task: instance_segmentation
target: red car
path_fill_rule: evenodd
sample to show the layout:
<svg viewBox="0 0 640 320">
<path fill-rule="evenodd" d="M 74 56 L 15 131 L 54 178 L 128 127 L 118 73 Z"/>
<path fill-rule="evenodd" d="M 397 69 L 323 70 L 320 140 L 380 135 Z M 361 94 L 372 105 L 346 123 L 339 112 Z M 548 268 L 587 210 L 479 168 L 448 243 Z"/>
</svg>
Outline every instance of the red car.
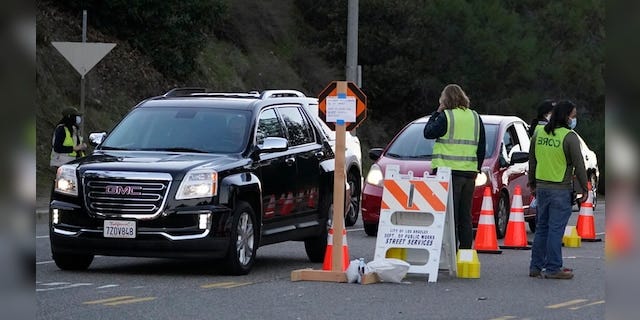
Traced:
<svg viewBox="0 0 640 320">
<path fill-rule="evenodd" d="M 521 186 L 525 219 L 528 223 L 531 231 L 535 232 L 535 209 L 528 207 L 533 197 L 527 185 L 529 138 L 527 131 L 528 125 L 520 118 L 513 116 L 481 115 L 486 135 L 486 156 L 482 166 L 482 173 L 478 174 L 473 198 L 472 215 L 473 227 L 477 227 L 483 199 L 484 190 L 488 185 L 491 189 L 497 236 L 502 239 L 506 231 L 510 209 L 510 205 L 514 190 L 517 185 Z M 362 218 L 366 234 L 372 236 L 377 235 L 384 173 L 388 165 L 398 165 L 402 174 L 412 171 L 414 176 L 422 176 L 425 171 L 431 172 L 431 157 L 435 140 L 423 138 L 423 129 L 429 117 L 422 117 L 406 125 L 385 148 L 374 148 L 369 151 L 369 156 L 374 162 L 367 175 L 362 195 Z"/>
</svg>

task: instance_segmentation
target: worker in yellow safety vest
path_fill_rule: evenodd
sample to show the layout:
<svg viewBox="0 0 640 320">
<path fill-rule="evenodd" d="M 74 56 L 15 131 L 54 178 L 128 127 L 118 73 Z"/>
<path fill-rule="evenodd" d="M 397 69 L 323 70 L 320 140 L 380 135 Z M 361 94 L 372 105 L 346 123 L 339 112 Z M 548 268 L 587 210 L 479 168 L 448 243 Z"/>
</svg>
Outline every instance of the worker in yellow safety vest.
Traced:
<svg viewBox="0 0 640 320">
<path fill-rule="evenodd" d="M 471 249 L 473 240 L 472 222 L 471 217 L 472 198 L 475 187 L 475 180 L 485 158 L 485 132 L 483 123 L 478 114 L 470 108 L 470 100 L 460 86 L 453 84 L 449 84 L 443 90 L 440 97 L 438 109 L 432 114 L 424 128 L 424 138 L 429 139 L 437 139 L 434 145 L 431 165 L 434 172 L 440 167 L 451 167 L 454 216 L 456 241 L 459 249 Z"/>
<path fill-rule="evenodd" d="M 531 140 L 529 155 L 529 186 L 536 195 L 537 201 L 536 230 L 531 255 L 529 270 L 529 276 L 556 279 L 573 279 L 572 269 L 563 267 L 562 251 L 561 246 L 565 228 L 572 213 L 573 193 L 574 189 L 586 196 L 587 188 L 587 177 L 578 136 L 573 130 L 577 122 L 576 113 L 576 107 L 571 101 L 560 101 L 554 107 L 549 121 L 542 130 L 536 130 Z M 580 201 L 588 199 L 584 195 Z M 574 174 L 577 182 L 574 182 Z"/>
<path fill-rule="evenodd" d="M 79 126 L 82 120 L 82 115 L 76 108 L 68 107 L 63 110 L 61 119 L 55 129 L 52 141 L 52 148 L 50 162 L 50 166 L 56 168 L 64 164 L 77 158 L 85 156 L 85 151 L 88 147 L 83 141 L 82 137 L 79 131 Z"/>
</svg>

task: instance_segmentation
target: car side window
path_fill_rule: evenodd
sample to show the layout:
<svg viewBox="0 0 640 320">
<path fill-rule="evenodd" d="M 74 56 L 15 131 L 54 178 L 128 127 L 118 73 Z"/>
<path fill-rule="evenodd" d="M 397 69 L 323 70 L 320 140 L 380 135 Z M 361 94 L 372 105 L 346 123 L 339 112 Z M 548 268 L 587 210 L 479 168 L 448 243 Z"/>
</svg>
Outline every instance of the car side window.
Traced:
<svg viewBox="0 0 640 320">
<path fill-rule="evenodd" d="M 277 137 L 286 138 L 283 130 L 282 125 L 278 119 L 275 109 L 267 109 L 261 113 L 259 117 L 257 130 L 256 135 L 256 145 L 262 145 L 265 138 L 268 137 Z"/>
<path fill-rule="evenodd" d="M 526 151 L 528 152 L 530 145 L 530 138 L 528 134 L 528 131 L 526 127 L 526 124 L 522 123 L 515 123 L 515 128 L 517 135 L 518 140 L 521 147 L 521 151 Z"/>
<path fill-rule="evenodd" d="M 277 109 L 281 115 L 285 124 L 290 147 L 296 146 L 315 142 L 313 131 L 310 124 L 297 107 L 281 107 Z"/>
<path fill-rule="evenodd" d="M 514 125 L 510 125 L 506 130 L 504 135 L 503 138 L 503 142 L 505 149 L 506 153 L 510 156 L 512 149 L 518 145 L 517 135 L 515 131 Z"/>
</svg>

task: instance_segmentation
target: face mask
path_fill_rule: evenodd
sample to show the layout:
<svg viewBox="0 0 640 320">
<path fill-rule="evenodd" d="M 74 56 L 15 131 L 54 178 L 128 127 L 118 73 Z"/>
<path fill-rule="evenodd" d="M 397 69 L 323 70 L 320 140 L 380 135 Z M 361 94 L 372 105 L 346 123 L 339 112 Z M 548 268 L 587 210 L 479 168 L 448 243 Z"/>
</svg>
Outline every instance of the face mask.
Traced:
<svg viewBox="0 0 640 320">
<path fill-rule="evenodd" d="M 572 130 L 576 127 L 577 123 L 577 118 L 571 118 L 569 124 L 569 126 Z"/>
<path fill-rule="evenodd" d="M 545 121 L 549 121 L 550 120 L 550 116 L 552 115 L 549 114 L 547 114 L 543 117 L 547 120 Z"/>
<path fill-rule="evenodd" d="M 82 121 L 82 120 L 81 116 L 76 116 L 75 119 L 75 123 L 78 125 L 80 125 Z"/>
</svg>

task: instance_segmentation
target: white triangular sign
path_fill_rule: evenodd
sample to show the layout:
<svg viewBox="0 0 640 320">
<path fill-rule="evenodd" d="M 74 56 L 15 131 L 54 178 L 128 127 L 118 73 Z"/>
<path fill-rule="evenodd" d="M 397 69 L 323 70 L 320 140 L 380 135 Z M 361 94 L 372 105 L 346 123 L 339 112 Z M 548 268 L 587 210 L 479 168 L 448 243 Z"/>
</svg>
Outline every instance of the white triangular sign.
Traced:
<svg viewBox="0 0 640 320">
<path fill-rule="evenodd" d="M 66 59 L 82 77 L 89 71 L 107 54 L 117 45 L 114 43 L 102 43 L 80 42 L 52 42 L 52 44 Z"/>
</svg>

